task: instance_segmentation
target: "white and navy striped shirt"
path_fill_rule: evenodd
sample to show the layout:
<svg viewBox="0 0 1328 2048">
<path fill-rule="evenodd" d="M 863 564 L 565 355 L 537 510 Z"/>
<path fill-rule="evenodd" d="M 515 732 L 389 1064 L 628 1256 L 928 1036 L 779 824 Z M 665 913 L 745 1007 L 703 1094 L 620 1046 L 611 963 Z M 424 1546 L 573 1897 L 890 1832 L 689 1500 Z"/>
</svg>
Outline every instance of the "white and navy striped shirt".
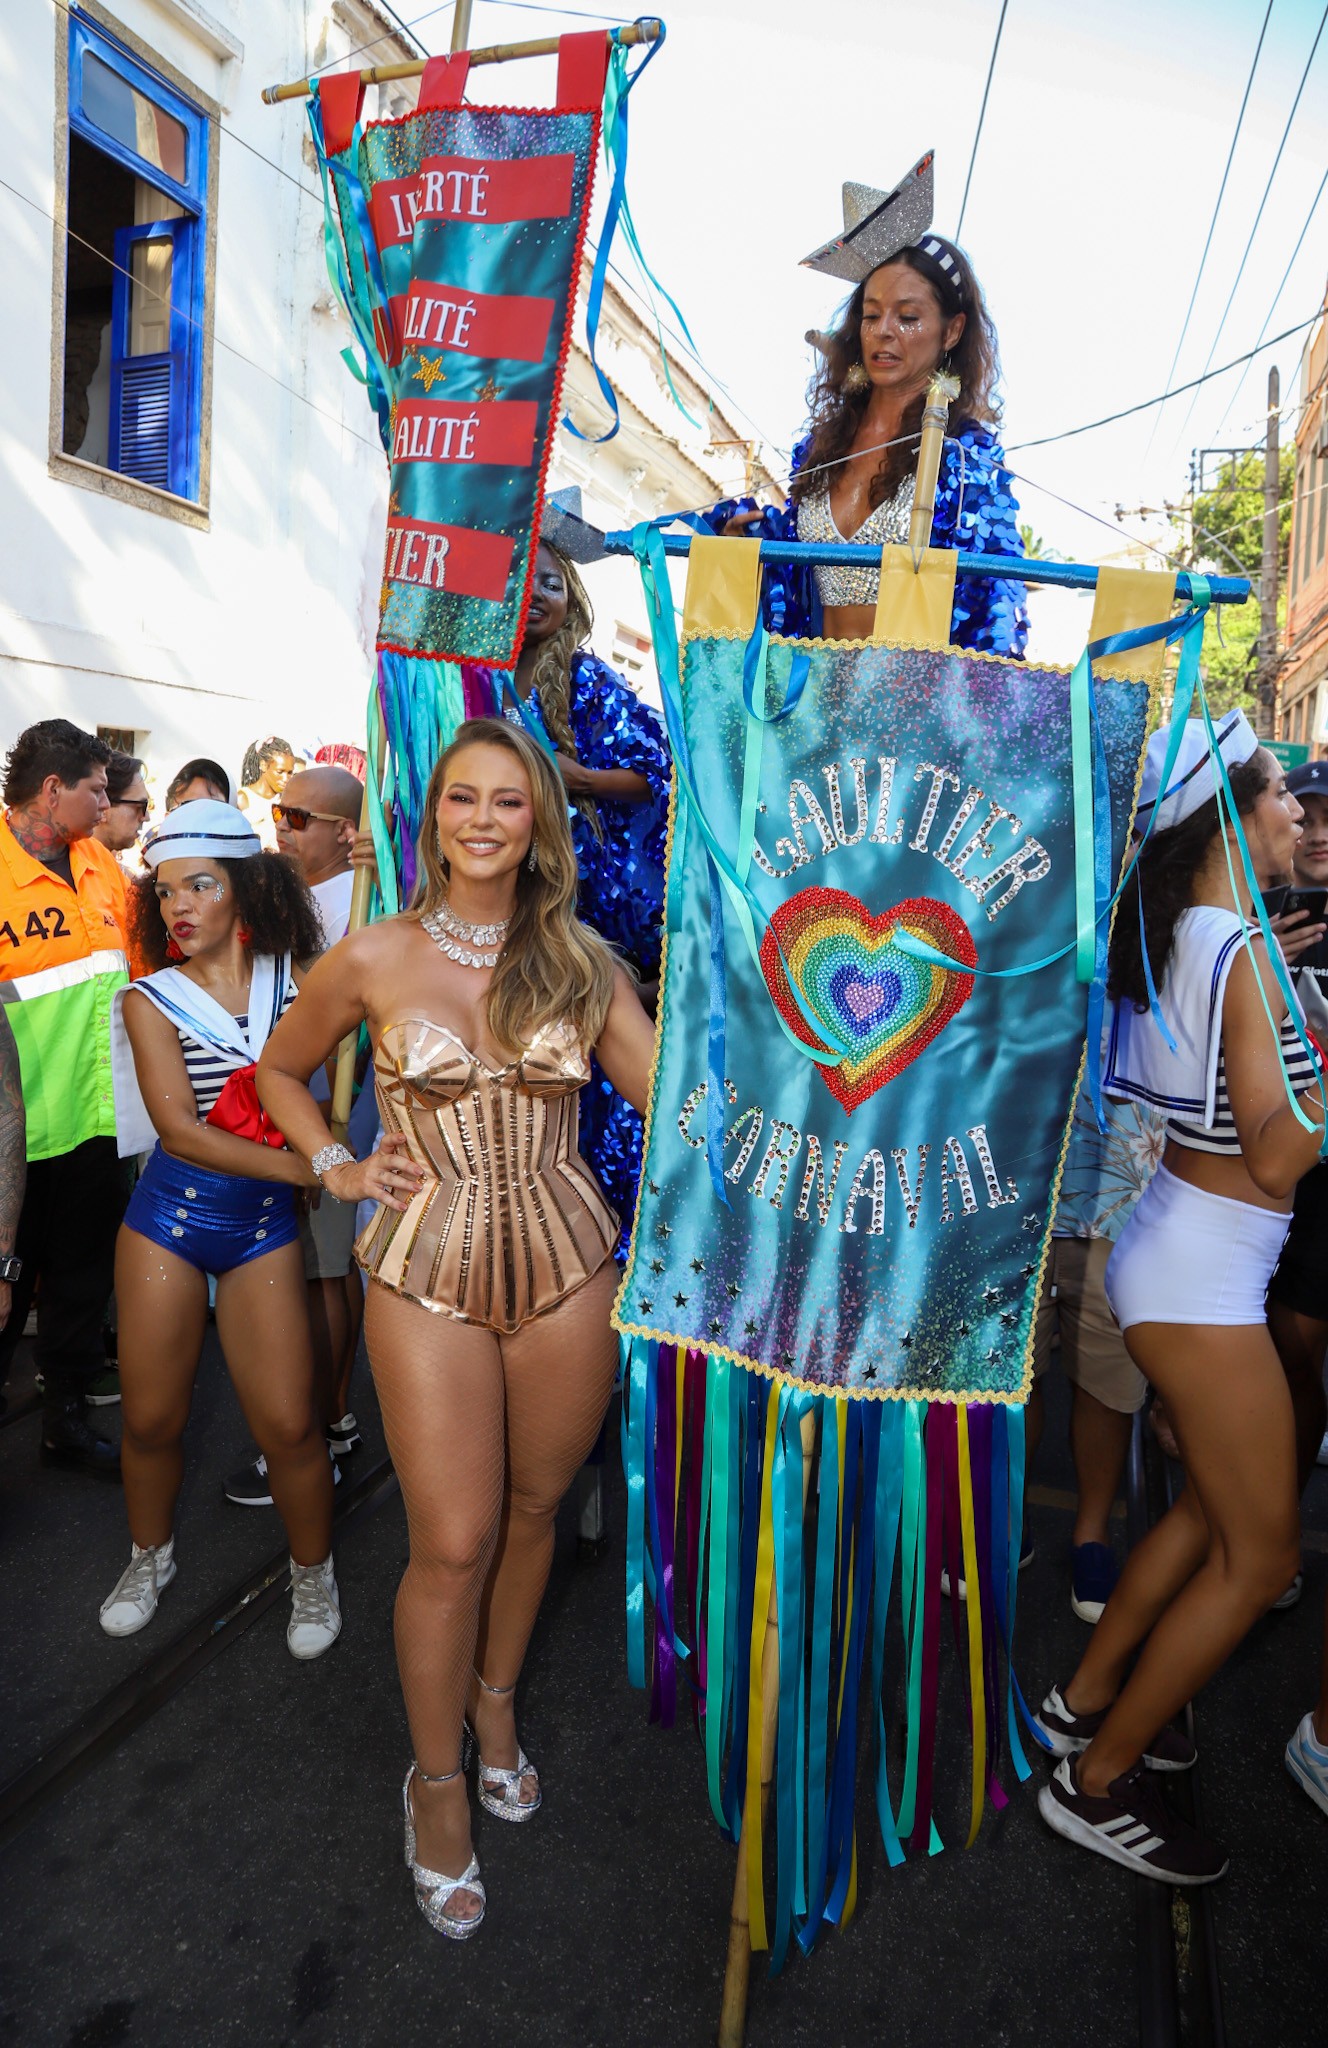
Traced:
<svg viewBox="0 0 1328 2048">
<path fill-rule="evenodd" d="M 215 1046 L 201 1042 L 177 1024 L 177 1031 L 196 1104 L 199 1120 L 205 1119 L 218 1100 L 230 1075 L 237 1070 L 235 1054 L 223 1055 Z M 297 991 L 293 981 L 288 984 L 279 1015 L 284 1015 L 294 1001 Z M 242 1031 L 247 1031 L 248 1018 L 246 1013 L 238 1016 L 236 1022 Z"/>
<path fill-rule="evenodd" d="M 1210 1128 L 1169 1117 L 1166 1127 L 1168 1137 L 1183 1148 L 1231 1156 L 1240 1154 L 1240 1141 L 1229 1099 L 1225 1066 L 1225 1047 L 1223 1043 L 1218 1058 L 1213 1122 Z M 1282 1022 L 1279 1039 L 1286 1077 L 1291 1093 L 1299 1096 L 1316 1085 L 1320 1071 L 1302 1041 L 1296 1020 L 1289 1012 Z"/>
</svg>

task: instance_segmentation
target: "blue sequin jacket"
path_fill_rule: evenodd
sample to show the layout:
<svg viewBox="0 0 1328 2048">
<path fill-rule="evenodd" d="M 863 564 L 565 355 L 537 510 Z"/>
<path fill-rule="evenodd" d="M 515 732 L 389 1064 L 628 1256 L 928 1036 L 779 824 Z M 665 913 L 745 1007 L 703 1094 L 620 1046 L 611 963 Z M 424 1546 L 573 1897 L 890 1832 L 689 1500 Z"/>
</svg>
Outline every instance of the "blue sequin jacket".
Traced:
<svg viewBox="0 0 1328 2048">
<path fill-rule="evenodd" d="M 568 807 L 579 872 L 578 915 L 628 958 L 644 981 L 657 978 L 661 960 L 665 849 L 672 760 L 661 715 L 639 698 L 616 672 L 588 649 L 578 649 L 571 659 L 569 682 L 569 720 L 580 763 L 590 770 L 625 770 L 641 774 L 651 786 L 647 799 L 634 803 L 596 796 L 599 832 L 576 804 Z M 498 684 L 491 670 L 468 670 L 467 715 L 499 711 Z M 524 704 L 527 714 L 544 727 L 536 691 Z"/>
<path fill-rule="evenodd" d="M 962 422 L 943 445 L 931 539 L 932 547 L 1017 556 L 1025 554 L 1017 524 L 1018 507 L 999 442 L 990 430 L 971 420 Z M 954 645 L 980 652 L 1022 659 L 1028 636 L 1025 585 L 1012 580 L 965 577 L 957 578 L 951 637 Z M 811 570 L 778 565 L 763 572 L 763 614 L 768 631 L 785 635 L 819 637 L 822 630 L 821 605 Z M 765 508 L 761 522 L 746 529 L 749 535 L 774 540 L 796 540 L 796 507 L 787 503 L 783 509 Z M 717 534 L 735 513 L 757 509 L 752 498 L 725 501 L 703 516 Z M 793 451 L 792 472 L 798 473 L 810 442 L 805 437 Z"/>
</svg>

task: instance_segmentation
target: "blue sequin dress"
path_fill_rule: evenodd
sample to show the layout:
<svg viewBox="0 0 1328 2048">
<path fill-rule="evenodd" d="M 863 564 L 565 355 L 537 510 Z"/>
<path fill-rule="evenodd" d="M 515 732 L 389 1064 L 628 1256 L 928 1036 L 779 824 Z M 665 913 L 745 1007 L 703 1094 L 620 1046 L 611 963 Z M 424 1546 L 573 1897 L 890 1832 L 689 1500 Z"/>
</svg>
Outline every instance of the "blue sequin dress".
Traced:
<svg viewBox="0 0 1328 2048">
<path fill-rule="evenodd" d="M 639 699 L 616 671 L 587 649 L 580 649 L 571 659 L 569 720 L 580 763 L 590 770 L 626 770 L 642 775 L 650 785 L 650 796 L 637 804 L 596 796 L 600 833 L 577 806 L 570 807 L 570 822 L 579 870 L 578 911 L 581 919 L 621 952 L 644 982 L 658 979 L 662 948 L 665 850 L 672 761 L 661 715 Z M 580 1150 L 624 1223 L 618 1257 L 625 1260 L 641 1167 L 643 1128 L 639 1114 L 615 1091 L 595 1061 L 591 1079 L 581 1095 Z M 528 716 L 544 730 L 536 691 L 522 705 Z M 503 709 L 514 715 L 509 696 Z"/>
<path fill-rule="evenodd" d="M 1025 554 L 1017 523 L 1018 506 L 999 442 L 989 429 L 970 420 L 960 423 L 943 445 L 931 538 L 932 547 L 1018 556 Z M 966 577 L 957 579 L 951 636 L 954 646 L 1006 657 L 1023 658 L 1028 636 L 1025 585 L 1011 580 Z M 792 637 L 821 637 L 821 605 L 811 570 L 779 565 L 763 572 L 763 614 L 768 631 Z M 797 540 L 797 507 L 787 503 L 783 509 L 766 507 L 760 522 L 746 529 L 748 536 L 776 540 Z M 703 516 L 716 533 L 738 512 L 757 509 L 752 498 L 725 501 Z M 795 475 L 806 457 L 810 439 L 804 438 L 793 451 L 792 470 Z"/>
</svg>

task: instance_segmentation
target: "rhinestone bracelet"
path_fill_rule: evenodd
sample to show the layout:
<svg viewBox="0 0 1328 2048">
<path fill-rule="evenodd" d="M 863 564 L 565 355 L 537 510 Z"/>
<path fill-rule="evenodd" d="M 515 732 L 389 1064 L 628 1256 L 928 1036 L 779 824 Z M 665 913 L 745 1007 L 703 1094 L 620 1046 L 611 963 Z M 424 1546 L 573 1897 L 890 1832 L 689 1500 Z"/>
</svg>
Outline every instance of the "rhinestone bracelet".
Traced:
<svg viewBox="0 0 1328 2048">
<path fill-rule="evenodd" d="M 321 1148 L 313 1155 L 310 1162 L 312 1170 L 321 1184 L 326 1173 L 333 1168 L 345 1164 L 356 1163 L 354 1153 L 344 1145 L 335 1142 Z"/>
</svg>

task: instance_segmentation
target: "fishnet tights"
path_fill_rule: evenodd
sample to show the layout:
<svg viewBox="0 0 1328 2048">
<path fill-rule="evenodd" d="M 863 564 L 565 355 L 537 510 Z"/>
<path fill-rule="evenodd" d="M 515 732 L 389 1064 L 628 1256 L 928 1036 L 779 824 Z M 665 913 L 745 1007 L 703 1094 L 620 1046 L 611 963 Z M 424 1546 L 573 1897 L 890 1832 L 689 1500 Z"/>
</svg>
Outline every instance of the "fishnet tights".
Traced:
<svg viewBox="0 0 1328 2048">
<path fill-rule="evenodd" d="M 452 1772 L 459 1762 L 463 1716 L 472 1666 L 491 1687 L 510 1687 L 519 1677 L 552 1562 L 555 1510 L 598 1435 L 612 1387 L 618 1348 L 608 1317 L 619 1274 L 611 1261 L 563 1303 L 507 1337 L 437 1315 L 375 1283 L 367 1288 L 365 1333 L 388 1446 L 402 1491 L 409 1532 L 409 1561 L 396 1599 L 394 1639 L 416 1761 L 429 1776 Z"/>
</svg>

